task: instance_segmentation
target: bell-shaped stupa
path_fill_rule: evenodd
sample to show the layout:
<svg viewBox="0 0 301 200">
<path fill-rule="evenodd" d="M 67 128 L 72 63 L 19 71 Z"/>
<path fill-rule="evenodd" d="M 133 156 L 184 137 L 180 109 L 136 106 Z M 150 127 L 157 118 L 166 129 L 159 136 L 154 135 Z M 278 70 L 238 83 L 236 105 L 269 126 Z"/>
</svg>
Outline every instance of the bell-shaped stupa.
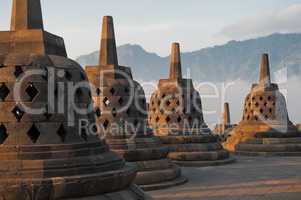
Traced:
<svg viewBox="0 0 301 200">
<path fill-rule="evenodd" d="M 146 199 L 145 194 L 136 187 L 131 184 L 136 174 L 136 167 L 125 163 L 123 159 L 110 151 L 108 146 L 95 135 L 94 127 L 87 130 L 86 126 L 93 126 L 95 122 L 94 114 L 80 112 L 76 110 L 89 110 L 88 107 L 93 107 L 89 87 L 83 87 L 88 82 L 84 70 L 74 61 L 67 58 L 64 42 L 62 38 L 44 31 L 40 0 L 13 0 L 13 5 L 11 25 L 11 31 L 0 31 L 0 166 L 0 189 L 1 199 L 12 200 L 24 200 L 33 199 L 37 200 L 74 198 L 99 195 L 99 199 Z M 83 121 L 85 126 L 81 126 Z"/>
<path fill-rule="evenodd" d="M 214 134 L 218 135 L 221 141 L 225 141 L 229 136 L 229 134 L 235 125 L 231 124 L 230 109 L 229 103 L 227 102 L 225 103 L 224 104 L 224 110 L 222 116 L 222 122 L 221 124 L 217 124 L 214 130 Z"/>
<path fill-rule="evenodd" d="M 297 128 L 290 120 L 288 114 L 285 97 L 280 91 L 277 84 L 271 82 L 270 72 L 269 59 L 267 54 L 263 54 L 260 67 L 260 76 L 258 84 L 253 84 L 251 91 L 247 96 L 245 100 L 244 109 L 242 120 L 237 127 L 234 128 L 231 132 L 231 137 L 224 143 L 224 147 L 230 151 L 234 151 L 240 154 L 253 155 L 301 155 L 301 136 Z"/>
<path fill-rule="evenodd" d="M 170 158 L 176 163 L 183 166 L 203 166 L 223 164 L 234 161 L 229 157 L 229 153 L 223 149 L 221 145 L 218 141 L 218 137 L 213 135 L 205 123 L 203 116 L 201 99 L 199 93 L 195 90 L 191 79 L 183 79 L 182 76 L 180 50 L 179 43 L 173 43 L 172 46 L 170 70 L 169 78 L 160 80 L 158 86 L 158 88 L 152 95 L 149 106 L 149 114 L 148 121 L 156 136 L 160 137 L 161 141 L 170 148 L 169 158 Z"/>
<path fill-rule="evenodd" d="M 163 146 L 159 139 L 153 136 L 152 132 L 147 128 L 147 104 L 143 88 L 132 77 L 131 68 L 120 66 L 118 63 L 115 38 L 113 21 L 112 17 L 106 15 L 103 20 L 99 66 L 87 66 L 86 69 L 90 82 L 94 85 L 95 91 L 93 96 L 95 104 L 95 114 L 101 136 L 105 138 L 111 149 L 124 157 L 127 162 L 135 163 L 138 167 L 138 172 L 135 183 L 139 185 L 146 190 L 150 190 L 164 188 L 180 184 L 186 182 L 186 179 L 181 176 L 181 169 L 167 158 L 168 148 Z"/>
</svg>

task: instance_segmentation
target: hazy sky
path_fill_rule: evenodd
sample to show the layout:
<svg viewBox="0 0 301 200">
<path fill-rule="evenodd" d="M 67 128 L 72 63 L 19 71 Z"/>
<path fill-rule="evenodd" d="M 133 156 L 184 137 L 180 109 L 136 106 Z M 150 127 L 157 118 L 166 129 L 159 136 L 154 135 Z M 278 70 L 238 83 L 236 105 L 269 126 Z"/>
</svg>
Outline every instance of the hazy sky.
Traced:
<svg viewBox="0 0 301 200">
<path fill-rule="evenodd" d="M 89 53 L 99 48 L 99 38 L 102 16 L 107 15 L 113 15 L 115 22 L 115 28 L 118 45 L 129 43 L 142 45 L 146 50 L 157 53 L 163 56 L 168 55 L 171 42 L 176 41 L 181 42 L 183 51 L 191 51 L 205 47 L 223 43 L 229 40 L 235 39 L 239 40 L 262 35 L 266 35 L 275 32 L 301 32 L 301 0 L 127 0 L 41 0 L 42 2 L 45 30 L 64 37 L 69 55 L 70 57 L 75 58 L 80 55 Z M 5 30 L 9 28 L 11 5 L 11 0 L 1 0 L 0 13 L 0 29 Z"/>
</svg>

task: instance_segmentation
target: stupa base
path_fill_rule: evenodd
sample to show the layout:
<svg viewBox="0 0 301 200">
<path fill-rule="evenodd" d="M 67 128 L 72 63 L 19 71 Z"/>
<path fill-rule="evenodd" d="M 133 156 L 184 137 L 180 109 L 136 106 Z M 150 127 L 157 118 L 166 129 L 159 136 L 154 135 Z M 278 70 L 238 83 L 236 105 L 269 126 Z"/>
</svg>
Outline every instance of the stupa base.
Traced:
<svg viewBox="0 0 301 200">
<path fill-rule="evenodd" d="M 143 192 L 140 188 L 135 185 L 132 185 L 132 186 L 125 190 L 120 191 L 106 194 L 101 195 L 97 196 L 81 198 L 71 199 L 67 199 L 70 200 L 113 200 L 111 199 L 118 200 L 152 200 L 152 198 L 148 195 Z"/>
<path fill-rule="evenodd" d="M 301 156 L 301 137 L 296 137 L 298 138 L 259 138 L 247 140 L 246 142 L 238 144 L 235 149 L 235 153 L 239 155 L 254 156 Z"/>
<path fill-rule="evenodd" d="M 220 160 L 208 161 L 174 161 L 172 162 L 178 165 L 184 167 L 204 167 L 215 166 L 219 166 L 229 164 L 236 162 L 236 160 L 234 157 L 230 157 L 225 159 Z"/>
<path fill-rule="evenodd" d="M 188 166 L 194 167 L 213 166 L 227 164 L 234 162 L 234 158 L 230 158 L 229 152 L 223 149 L 222 145 L 218 143 L 218 137 L 211 135 L 193 135 L 189 136 L 166 136 L 160 137 L 162 141 L 170 150 L 168 157 L 176 164 L 183 166 L 190 167 Z"/>
<path fill-rule="evenodd" d="M 140 137 L 129 139 L 108 139 L 107 141 L 111 147 L 113 151 L 124 157 L 126 161 L 135 164 L 138 168 L 138 172 L 134 183 L 140 186 L 145 190 L 154 190 L 161 189 L 174 186 L 185 183 L 187 180 L 184 178 L 182 176 L 180 167 L 172 163 L 170 159 L 167 159 L 169 149 L 163 146 L 158 138 L 151 136 L 144 137 Z"/>
</svg>

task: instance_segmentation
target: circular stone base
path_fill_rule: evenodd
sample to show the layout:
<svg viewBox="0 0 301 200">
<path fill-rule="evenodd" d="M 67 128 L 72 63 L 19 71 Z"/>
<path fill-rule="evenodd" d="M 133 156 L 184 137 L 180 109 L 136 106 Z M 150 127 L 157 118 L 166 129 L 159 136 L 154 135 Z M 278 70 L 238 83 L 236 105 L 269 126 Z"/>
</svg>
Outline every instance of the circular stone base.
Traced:
<svg viewBox="0 0 301 200">
<path fill-rule="evenodd" d="M 228 164 L 234 163 L 237 160 L 233 157 L 231 157 L 229 158 L 220 160 L 210 161 L 174 161 L 172 162 L 182 167 L 201 167 L 218 166 Z"/>
<path fill-rule="evenodd" d="M 178 186 L 184 184 L 188 182 L 188 179 L 185 177 L 182 176 L 178 178 L 173 180 L 159 183 L 155 184 L 145 185 L 140 185 L 141 189 L 143 189 L 145 191 L 149 191 L 165 189 L 171 187 Z"/>
<path fill-rule="evenodd" d="M 236 155 L 245 156 L 258 156 L 273 157 L 277 157 L 275 156 L 282 157 L 297 157 L 301 156 L 301 152 L 250 152 L 239 151 L 235 152 Z"/>
<path fill-rule="evenodd" d="M 256 138 L 243 143 L 237 144 L 235 154 L 239 155 L 252 156 L 301 156 L 301 138 L 259 138 L 261 139 Z"/>
<path fill-rule="evenodd" d="M 111 199 L 118 200 L 152 200 L 152 198 L 141 190 L 140 188 L 135 185 L 133 185 L 127 189 L 121 191 L 110 193 L 105 194 L 96 196 L 80 198 L 72 199 L 67 199 L 70 200 L 113 200 Z"/>
</svg>

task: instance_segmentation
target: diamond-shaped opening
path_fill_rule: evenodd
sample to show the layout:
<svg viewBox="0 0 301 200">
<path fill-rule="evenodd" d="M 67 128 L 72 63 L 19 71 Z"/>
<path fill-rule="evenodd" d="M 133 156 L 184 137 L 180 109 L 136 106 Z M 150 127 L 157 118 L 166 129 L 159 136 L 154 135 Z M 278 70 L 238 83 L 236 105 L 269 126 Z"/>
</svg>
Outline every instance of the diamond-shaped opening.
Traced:
<svg viewBox="0 0 301 200">
<path fill-rule="evenodd" d="M 113 117 L 116 117 L 117 115 L 117 111 L 115 107 L 114 109 L 113 107 L 112 112 Z"/>
<path fill-rule="evenodd" d="M 39 92 L 33 84 L 34 83 L 29 83 L 28 87 L 26 88 L 26 92 L 30 98 L 30 102 L 31 101 L 36 97 Z"/>
<path fill-rule="evenodd" d="M 254 116 L 255 121 L 258 121 L 258 116 Z"/>
<path fill-rule="evenodd" d="M 178 100 L 177 99 L 176 105 L 179 106 L 180 105 L 180 101 Z"/>
<path fill-rule="evenodd" d="M 113 96 L 114 95 L 116 91 L 114 90 L 116 89 L 112 88 L 111 87 L 110 92 Z"/>
<path fill-rule="evenodd" d="M 177 121 L 178 123 L 182 121 L 182 118 L 179 116 L 177 119 Z"/>
<path fill-rule="evenodd" d="M 100 108 L 97 107 L 95 110 L 95 113 L 97 117 L 101 117 L 102 113 L 100 109 Z"/>
<path fill-rule="evenodd" d="M 268 96 L 268 101 L 271 101 L 272 99 L 272 97 L 270 96 Z"/>
<path fill-rule="evenodd" d="M 101 92 L 100 88 L 97 88 L 96 91 L 97 96 L 100 96 Z"/>
<path fill-rule="evenodd" d="M 122 105 L 124 101 L 122 97 L 120 97 L 118 101 L 120 105 Z"/>
<path fill-rule="evenodd" d="M 3 83 L 2 82 L 0 89 L 0 97 L 2 101 L 4 101 L 10 92 L 9 88 Z"/>
<path fill-rule="evenodd" d="M 129 115 L 131 114 L 131 109 L 130 108 L 126 111 L 127 115 Z"/>
<path fill-rule="evenodd" d="M 272 107 L 271 109 L 270 107 L 269 112 L 272 113 L 273 111 Z"/>
<path fill-rule="evenodd" d="M 17 66 L 16 65 L 14 74 L 16 78 L 17 78 L 24 72 L 21 66 Z"/>
<path fill-rule="evenodd" d="M 260 113 L 263 113 L 265 111 L 262 109 L 260 109 Z"/>
<path fill-rule="evenodd" d="M 12 111 L 12 112 L 14 115 L 18 122 L 20 122 L 24 114 L 24 111 L 17 106 L 15 106 L 13 110 Z"/>
<path fill-rule="evenodd" d="M 159 122 L 160 119 L 159 116 L 157 116 L 156 121 L 157 122 Z"/>
<path fill-rule="evenodd" d="M 166 96 L 166 94 L 164 94 L 163 93 L 162 98 L 165 98 Z"/>
<path fill-rule="evenodd" d="M 72 75 L 69 71 L 65 71 L 65 78 L 70 81 L 72 79 Z"/>
<path fill-rule="evenodd" d="M 137 119 L 135 119 L 134 122 L 134 126 L 137 126 L 139 124 L 139 120 Z"/>
<path fill-rule="evenodd" d="M 86 142 L 88 140 L 88 136 L 87 132 L 85 128 L 84 127 L 81 131 L 80 137 L 81 136 Z"/>
<path fill-rule="evenodd" d="M 6 127 L 2 124 L 0 126 L 0 144 L 3 144 L 4 143 L 8 136 Z"/>
<path fill-rule="evenodd" d="M 167 115 L 166 120 L 167 123 L 171 121 L 171 118 L 168 116 Z"/>
<path fill-rule="evenodd" d="M 30 138 L 33 143 L 36 143 L 40 135 L 40 131 L 38 129 L 35 124 L 33 124 L 27 133 L 28 137 Z"/>
<path fill-rule="evenodd" d="M 160 109 L 160 113 L 163 115 L 165 111 L 163 110 L 165 109 Z"/>
<path fill-rule="evenodd" d="M 62 123 L 57 132 L 57 133 L 59 137 L 60 137 L 62 142 L 65 142 L 66 137 L 67 133 L 65 129 L 63 124 Z"/>
<path fill-rule="evenodd" d="M 94 134 L 98 133 L 98 127 L 95 123 L 92 127 L 92 130 Z"/>
<path fill-rule="evenodd" d="M 110 104 L 110 102 L 108 98 L 106 96 L 103 101 L 103 104 L 104 102 L 105 106 L 109 106 Z"/>
<path fill-rule="evenodd" d="M 103 124 L 103 126 L 106 130 L 107 129 L 109 125 L 109 121 L 107 120 L 105 120 Z"/>
</svg>

